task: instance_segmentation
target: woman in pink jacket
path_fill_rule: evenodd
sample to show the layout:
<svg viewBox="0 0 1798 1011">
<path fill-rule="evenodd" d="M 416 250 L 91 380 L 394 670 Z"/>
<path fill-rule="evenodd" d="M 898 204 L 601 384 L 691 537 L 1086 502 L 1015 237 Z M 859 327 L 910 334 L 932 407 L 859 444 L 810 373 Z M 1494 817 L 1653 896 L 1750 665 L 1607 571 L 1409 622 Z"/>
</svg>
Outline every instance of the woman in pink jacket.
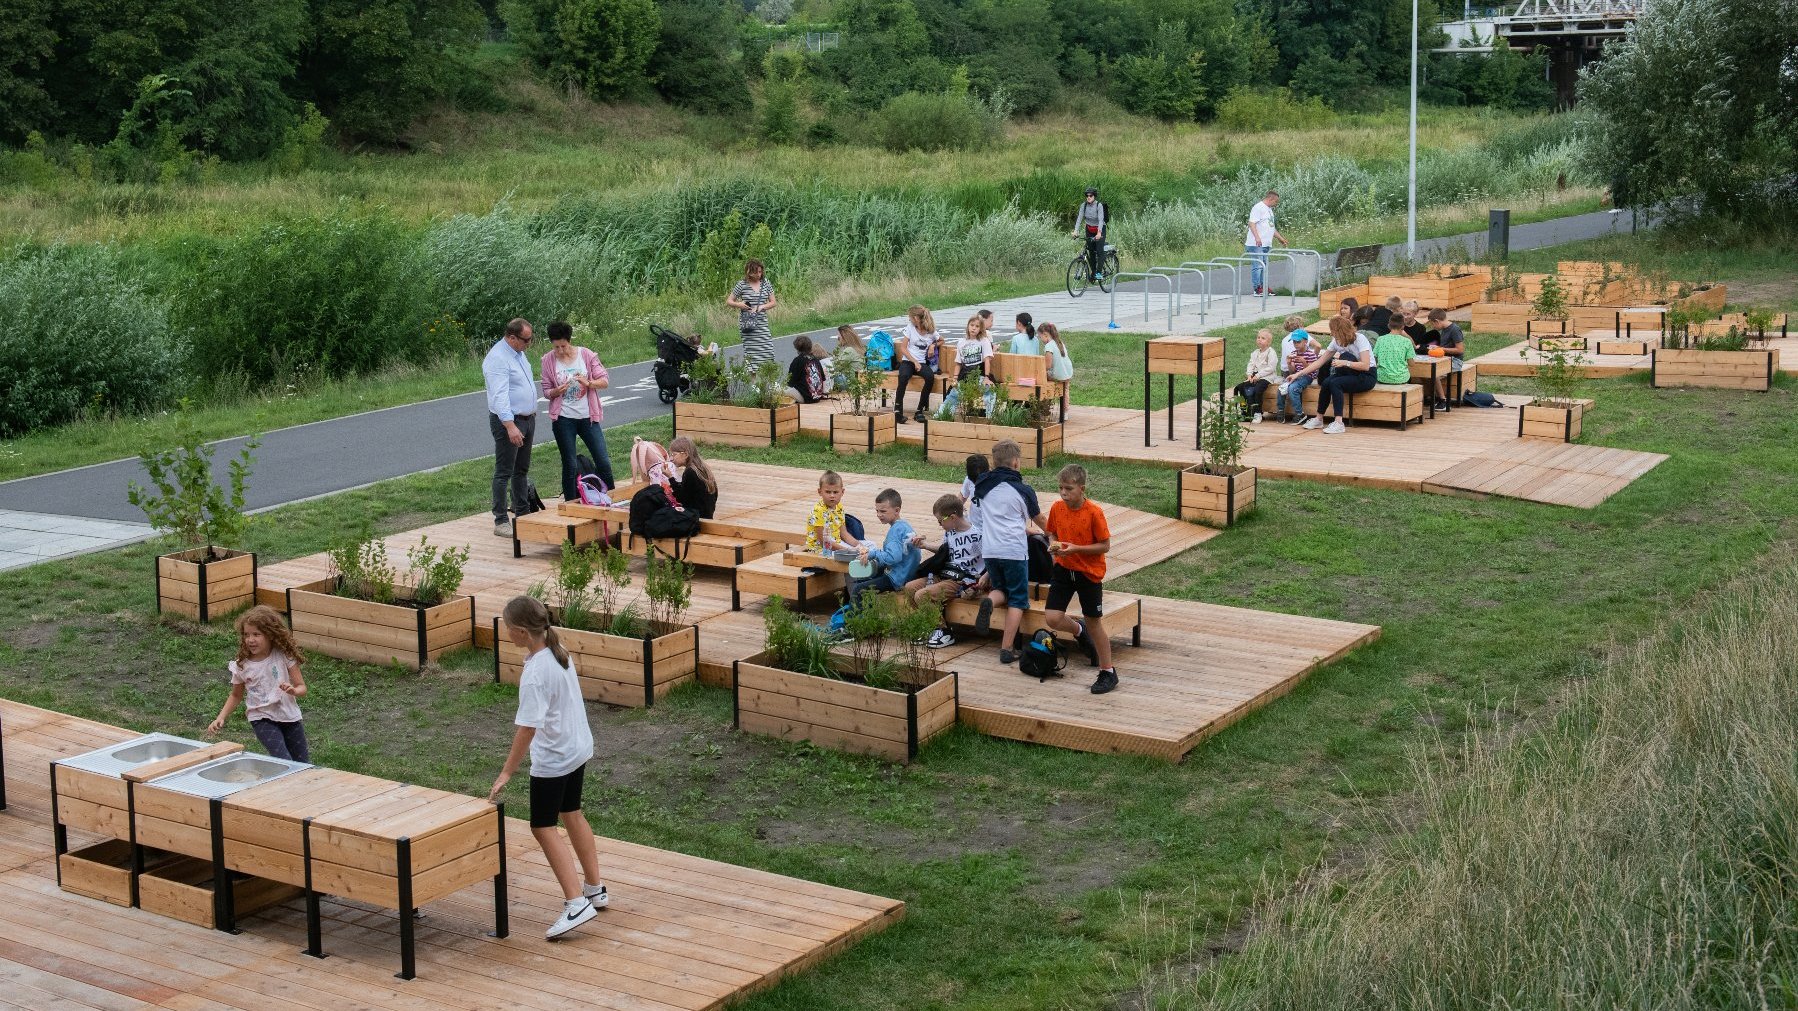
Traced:
<svg viewBox="0 0 1798 1011">
<path fill-rule="evenodd" d="M 593 460 L 599 477 L 608 490 L 616 486 L 602 428 L 603 403 L 599 392 L 609 386 L 608 373 L 592 350 L 572 344 L 572 326 L 558 320 L 547 327 L 552 349 L 542 358 L 540 371 L 542 392 L 548 400 L 552 431 L 561 456 L 562 493 L 564 501 L 579 501 L 577 464 L 578 442 L 584 442 Z"/>
</svg>

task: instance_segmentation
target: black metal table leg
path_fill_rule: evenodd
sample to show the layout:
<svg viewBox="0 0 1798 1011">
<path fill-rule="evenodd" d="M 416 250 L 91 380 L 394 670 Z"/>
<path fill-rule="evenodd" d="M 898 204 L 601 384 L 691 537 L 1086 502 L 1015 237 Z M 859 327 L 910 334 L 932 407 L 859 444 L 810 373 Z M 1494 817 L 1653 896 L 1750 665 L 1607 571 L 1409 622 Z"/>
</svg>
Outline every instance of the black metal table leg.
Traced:
<svg viewBox="0 0 1798 1011">
<path fill-rule="evenodd" d="M 232 934 L 241 932 L 236 928 L 234 899 L 230 871 L 225 867 L 222 827 L 222 800 L 217 797 L 209 800 L 210 814 L 210 827 L 213 868 L 215 929 Z"/>
<path fill-rule="evenodd" d="M 309 816 L 303 820 L 302 827 L 304 887 L 306 904 L 307 934 L 308 947 L 303 952 L 312 957 L 321 959 L 328 956 L 322 949 L 322 933 L 320 895 L 314 886 L 311 861 L 310 827 L 313 819 Z"/>
<path fill-rule="evenodd" d="M 401 952 L 401 969 L 396 978 L 410 980 L 416 977 L 414 924 L 415 910 L 413 906 L 411 852 L 410 837 L 402 837 L 396 842 L 398 906 Z"/>
<path fill-rule="evenodd" d="M 509 935 L 509 905 L 507 878 L 507 854 L 505 834 L 505 811 L 503 802 L 496 805 L 496 814 L 498 834 L 498 849 L 499 867 L 494 879 L 494 904 L 495 928 L 490 936 L 502 939 Z"/>
</svg>

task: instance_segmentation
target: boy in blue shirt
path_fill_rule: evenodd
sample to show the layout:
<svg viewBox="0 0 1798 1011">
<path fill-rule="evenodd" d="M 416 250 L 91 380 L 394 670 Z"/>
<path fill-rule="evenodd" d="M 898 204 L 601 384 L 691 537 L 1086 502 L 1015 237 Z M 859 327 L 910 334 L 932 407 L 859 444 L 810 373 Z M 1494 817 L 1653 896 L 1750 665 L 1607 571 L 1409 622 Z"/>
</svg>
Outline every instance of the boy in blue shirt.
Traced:
<svg viewBox="0 0 1798 1011">
<path fill-rule="evenodd" d="M 920 548 L 912 526 L 899 516 L 903 501 L 895 488 L 881 491 L 876 498 L 875 515 L 880 522 L 889 526 L 881 547 L 872 549 L 867 539 L 858 546 L 861 560 L 879 563 L 882 571 L 866 579 L 852 581 L 848 591 L 851 603 L 864 591 L 899 591 L 912 579 L 920 562 Z"/>
</svg>

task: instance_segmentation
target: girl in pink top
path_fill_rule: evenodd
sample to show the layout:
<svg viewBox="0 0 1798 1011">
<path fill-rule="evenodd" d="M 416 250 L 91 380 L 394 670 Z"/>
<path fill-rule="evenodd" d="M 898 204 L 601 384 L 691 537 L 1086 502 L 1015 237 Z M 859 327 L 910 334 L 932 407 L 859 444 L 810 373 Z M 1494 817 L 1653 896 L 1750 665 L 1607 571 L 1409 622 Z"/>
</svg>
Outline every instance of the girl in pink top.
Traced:
<svg viewBox="0 0 1798 1011">
<path fill-rule="evenodd" d="M 558 320 L 547 327 L 552 349 L 542 358 L 539 374 L 543 395 L 548 399 L 552 430 L 561 458 L 562 499 L 569 502 L 580 502 L 577 485 L 579 472 L 576 459 L 580 443 L 585 443 L 600 479 L 608 490 L 616 486 L 602 428 L 603 404 L 600 392 L 610 386 L 606 370 L 592 350 L 572 344 L 572 326 Z"/>
<path fill-rule="evenodd" d="M 300 667 L 303 657 L 280 613 L 265 605 L 254 606 L 239 618 L 236 625 L 241 641 L 236 658 L 228 664 L 232 687 L 224 706 L 206 730 L 209 737 L 217 734 L 240 703 L 245 704 L 250 726 L 269 755 L 298 762 L 309 762 L 309 748 L 297 700 L 307 693 Z"/>
</svg>

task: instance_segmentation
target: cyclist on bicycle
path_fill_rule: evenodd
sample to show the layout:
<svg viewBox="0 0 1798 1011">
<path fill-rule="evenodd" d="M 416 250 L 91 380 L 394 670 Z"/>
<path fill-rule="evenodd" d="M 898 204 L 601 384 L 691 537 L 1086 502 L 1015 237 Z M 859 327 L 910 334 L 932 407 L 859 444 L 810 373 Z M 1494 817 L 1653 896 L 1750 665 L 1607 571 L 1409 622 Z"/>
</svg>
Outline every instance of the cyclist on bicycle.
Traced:
<svg viewBox="0 0 1798 1011">
<path fill-rule="evenodd" d="M 1106 205 L 1098 200 L 1098 188 L 1088 187 L 1085 191 L 1083 202 L 1077 207 L 1074 237 L 1084 237 L 1091 276 L 1096 281 L 1103 279 L 1105 241 L 1108 215 Z"/>
</svg>

